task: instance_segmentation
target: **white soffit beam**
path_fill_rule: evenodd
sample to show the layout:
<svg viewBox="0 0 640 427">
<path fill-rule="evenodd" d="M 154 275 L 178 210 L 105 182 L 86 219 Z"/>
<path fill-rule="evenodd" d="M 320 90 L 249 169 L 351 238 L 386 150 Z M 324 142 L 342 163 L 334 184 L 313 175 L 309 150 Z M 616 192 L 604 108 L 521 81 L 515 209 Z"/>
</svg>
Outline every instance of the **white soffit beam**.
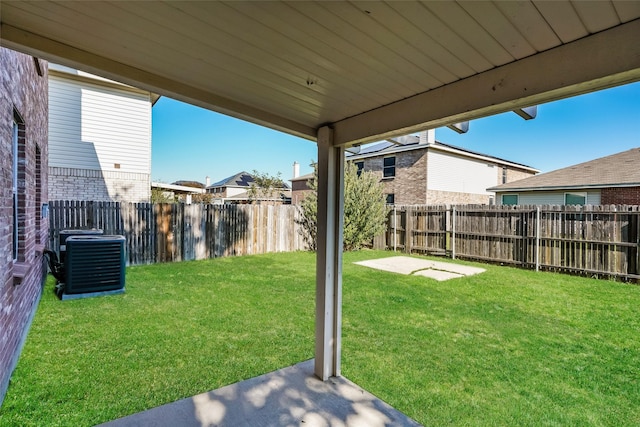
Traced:
<svg viewBox="0 0 640 427">
<path fill-rule="evenodd" d="M 513 110 L 514 113 L 521 117 L 525 120 L 531 120 L 536 118 L 537 114 L 537 106 L 532 106 L 528 107 L 525 107 Z"/>
<path fill-rule="evenodd" d="M 463 121 L 465 122 L 455 123 L 447 125 L 448 128 L 458 133 L 459 134 L 463 134 L 468 132 L 469 128 L 469 121 Z"/>
<path fill-rule="evenodd" d="M 3 23 L 0 27 L 1 41 L 2 46 L 16 50 L 63 65 L 78 69 L 136 87 L 237 118 L 315 141 L 317 133 L 315 129 L 299 123 L 192 86 L 103 57 Z"/>
<path fill-rule="evenodd" d="M 339 145 L 377 141 L 430 128 L 435 128 L 556 100 L 640 80 L 640 18 L 619 26 L 473 76 L 334 123 L 334 144 Z"/>
</svg>

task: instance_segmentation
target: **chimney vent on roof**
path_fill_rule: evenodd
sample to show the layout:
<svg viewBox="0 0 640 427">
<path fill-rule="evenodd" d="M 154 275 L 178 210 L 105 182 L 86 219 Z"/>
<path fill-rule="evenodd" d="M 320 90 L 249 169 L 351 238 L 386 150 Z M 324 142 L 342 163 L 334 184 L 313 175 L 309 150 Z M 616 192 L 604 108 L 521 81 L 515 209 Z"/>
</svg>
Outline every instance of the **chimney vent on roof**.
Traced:
<svg viewBox="0 0 640 427">
<path fill-rule="evenodd" d="M 299 164 L 297 161 L 293 163 L 293 178 L 298 178 L 299 176 Z"/>
<path fill-rule="evenodd" d="M 434 144 L 435 142 L 435 129 L 429 129 L 424 131 L 420 132 L 419 137 L 419 144 Z"/>
<path fill-rule="evenodd" d="M 206 176 L 205 181 L 205 186 L 208 187 L 210 186 L 210 177 L 208 176 Z"/>
</svg>

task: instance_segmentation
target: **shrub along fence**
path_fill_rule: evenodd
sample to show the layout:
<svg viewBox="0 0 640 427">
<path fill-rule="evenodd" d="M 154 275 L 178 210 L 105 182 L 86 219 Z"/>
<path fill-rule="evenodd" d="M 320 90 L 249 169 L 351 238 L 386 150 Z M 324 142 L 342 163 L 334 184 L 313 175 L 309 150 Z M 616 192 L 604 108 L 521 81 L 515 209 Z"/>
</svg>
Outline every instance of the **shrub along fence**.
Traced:
<svg viewBox="0 0 640 427">
<path fill-rule="evenodd" d="M 74 201 L 52 201 L 49 205 L 50 229 L 50 247 L 58 251 L 60 230 L 101 228 L 105 234 L 125 235 L 127 242 L 128 265 L 203 259 L 237 255 L 293 251 L 306 249 L 297 221 L 298 211 L 295 205 L 244 205 L 164 204 Z"/>
<path fill-rule="evenodd" d="M 445 255 L 452 257 L 517 265 L 527 268 L 567 271 L 600 276 L 613 276 L 628 279 L 640 279 L 640 206 L 501 206 L 466 205 L 462 206 L 395 206 L 389 213 L 386 234 L 374 239 L 374 248 L 398 250 L 408 253 L 425 253 Z"/>
</svg>

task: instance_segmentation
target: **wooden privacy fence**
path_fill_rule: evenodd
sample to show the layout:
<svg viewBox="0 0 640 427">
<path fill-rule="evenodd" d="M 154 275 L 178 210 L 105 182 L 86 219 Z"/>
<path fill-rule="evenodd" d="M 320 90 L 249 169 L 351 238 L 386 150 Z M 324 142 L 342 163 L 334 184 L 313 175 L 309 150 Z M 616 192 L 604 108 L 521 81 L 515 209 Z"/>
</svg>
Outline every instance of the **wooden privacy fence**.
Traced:
<svg viewBox="0 0 640 427">
<path fill-rule="evenodd" d="M 386 235 L 374 239 L 374 247 L 403 251 L 407 253 L 429 253 L 469 259 L 517 265 L 527 268 L 567 271 L 640 280 L 640 206 L 500 206 L 467 205 L 463 206 L 396 206 L 389 212 Z"/>
<path fill-rule="evenodd" d="M 50 247 L 58 251 L 60 230 L 101 228 L 105 234 L 125 235 L 127 242 L 127 256 L 129 265 L 202 259 L 238 255 L 302 250 L 307 249 L 296 221 L 299 214 L 295 205 L 231 205 L 124 203 L 114 202 L 67 201 L 54 201 L 49 203 L 50 227 Z"/>
</svg>

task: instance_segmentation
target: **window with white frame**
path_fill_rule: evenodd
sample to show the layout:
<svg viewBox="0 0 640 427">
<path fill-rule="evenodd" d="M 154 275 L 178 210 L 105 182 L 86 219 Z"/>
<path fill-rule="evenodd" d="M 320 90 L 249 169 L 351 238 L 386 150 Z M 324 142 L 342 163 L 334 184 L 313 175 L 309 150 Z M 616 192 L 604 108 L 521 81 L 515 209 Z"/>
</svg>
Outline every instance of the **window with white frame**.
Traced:
<svg viewBox="0 0 640 427">
<path fill-rule="evenodd" d="M 516 194 L 502 194 L 501 199 L 502 205 L 518 205 L 518 195 Z"/>
<path fill-rule="evenodd" d="M 395 172 L 396 160 L 395 156 L 391 157 L 385 157 L 383 160 L 383 176 L 384 178 L 393 177 L 395 176 Z"/>
<path fill-rule="evenodd" d="M 568 192 L 564 194 L 564 204 L 567 205 L 586 205 L 587 193 L 582 193 Z"/>
<path fill-rule="evenodd" d="M 12 137 L 12 231 L 12 248 L 13 260 L 18 259 L 18 228 L 19 224 L 18 219 L 18 149 L 19 127 L 18 123 L 14 116 Z M 14 115 L 16 115 L 14 111 Z"/>
</svg>

